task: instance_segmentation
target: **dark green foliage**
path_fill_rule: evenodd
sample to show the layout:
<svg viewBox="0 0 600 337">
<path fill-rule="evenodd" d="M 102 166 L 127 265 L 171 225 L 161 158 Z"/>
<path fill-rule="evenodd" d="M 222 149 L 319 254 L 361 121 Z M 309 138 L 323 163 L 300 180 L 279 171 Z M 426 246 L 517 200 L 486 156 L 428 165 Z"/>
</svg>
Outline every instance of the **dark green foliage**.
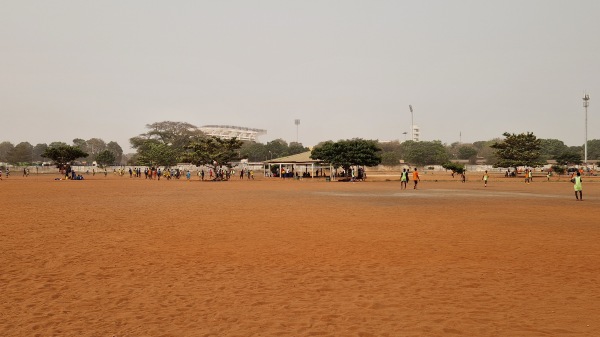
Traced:
<svg viewBox="0 0 600 337">
<path fill-rule="evenodd" d="M 62 165 L 70 164 L 78 158 L 88 157 L 88 154 L 77 147 L 59 143 L 52 143 L 56 145 L 49 146 L 42 155 L 42 157 L 51 159 L 58 167 L 64 166 Z"/>
<path fill-rule="evenodd" d="M 404 160 L 412 164 L 421 166 L 426 165 L 440 165 L 447 162 L 449 160 L 449 156 L 443 144 L 439 141 L 427 142 L 424 141 L 420 142 L 408 141 L 401 144 L 404 146 Z"/>
<path fill-rule="evenodd" d="M 311 152 L 311 158 L 317 160 L 321 160 L 330 164 L 335 167 L 342 167 L 346 169 L 356 165 L 363 166 L 375 166 L 381 164 L 381 158 L 379 153 L 381 150 L 376 141 L 372 140 L 354 139 L 349 140 L 341 140 L 337 142 L 329 141 L 317 145 Z"/>
<path fill-rule="evenodd" d="M 201 138 L 205 135 L 193 125 L 188 123 L 180 122 L 165 121 L 146 125 L 149 131 L 138 136 L 130 138 L 130 144 L 137 152 L 137 163 L 143 165 L 162 165 L 167 166 L 176 164 L 185 154 L 186 148 L 193 140 Z"/>
<path fill-rule="evenodd" d="M 308 151 L 310 150 L 299 143 L 293 142 L 289 143 L 289 144 L 282 139 L 277 139 L 265 144 L 245 141 L 240 149 L 240 154 L 242 158 L 246 158 L 251 162 L 258 162 L 292 155 Z"/>
<path fill-rule="evenodd" d="M 176 151 L 170 145 L 154 142 L 149 142 L 144 145 L 144 150 L 139 152 L 136 157 L 136 162 L 138 165 L 153 166 L 171 166 L 175 165 L 178 161 L 179 157 L 179 153 Z"/>
<path fill-rule="evenodd" d="M 452 162 L 449 162 L 442 164 L 442 167 L 446 169 L 456 173 L 461 174 L 465 172 L 465 167 L 464 165 Z"/>
<path fill-rule="evenodd" d="M 21 142 L 8 152 L 7 157 L 7 162 L 17 165 L 23 163 L 28 164 L 32 162 L 33 154 L 33 147 L 30 143 L 26 142 Z"/>
<path fill-rule="evenodd" d="M 583 160 L 581 152 L 577 149 L 567 149 L 562 153 L 555 158 L 558 164 L 565 165 L 574 164 L 572 165 L 577 165 L 582 164 Z"/>
<path fill-rule="evenodd" d="M 540 160 L 545 161 L 555 159 L 569 148 L 561 141 L 557 139 L 540 139 Z"/>
<path fill-rule="evenodd" d="M 551 167 L 553 171 L 554 172 L 560 176 L 566 172 L 566 167 L 562 165 L 554 165 Z"/>
<path fill-rule="evenodd" d="M 3 141 L 5 142 L 0 143 L 0 162 L 8 162 L 8 154 L 14 149 L 14 145 L 11 143 L 7 141 Z"/>
<path fill-rule="evenodd" d="M 588 152 L 588 159 L 591 160 L 600 160 L 600 139 L 594 139 L 592 140 L 588 140 Z"/>
<path fill-rule="evenodd" d="M 520 166 L 536 167 L 544 164 L 539 160 L 540 154 L 541 142 L 534 134 L 530 132 L 518 134 L 511 134 L 506 132 L 503 134 L 505 137 L 505 141 L 494 143 L 491 147 L 497 150 L 496 154 L 498 161 L 495 166 L 500 167 L 512 167 L 516 168 Z"/>
<path fill-rule="evenodd" d="M 114 154 L 109 150 L 105 150 L 101 152 L 96 156 L 96 161 L 100 167 L 104 167 L 115 164 L 116 160 L 116 158 Z"/>
<path fill-rule="evenodd" d="M 467 145 L 463 145 L 458 148 L 458 159 L 464 160 L 468 160 L 473 163 L 474 163 L 477 156 L 477 150 L 472 146 Z"/>
<path fill-rule="evenodd" d="M 403 149 L 402 145 L 397 141 L 393 141 L 391 142 L 387 142 L 378 144 L 382 151 L 381 152 L 382 164 L 388 166 L 396 166 L 400 164 L 400 160 L 404 157 L 402 155 L 403 153 Z"/>
<path fill-rule="evenodd" d="M 32 160 L 35 162 L 42 162 L 44 158 L 41 156 L 48 147 L 48 145 L 44 143 L 40 143 L 40 144 L 35 145 L 33 149 L 33 156 Z"/>
<path fill-rule="evenodd" d="M 220 167 L 231 167 L 231 162 L 239 160 L 239 150 L 243 143 L 235 138 L 229 139 L 223 139 L 212 136 L 209 137 L 197 138 L 185 147 L 187 151 L 184 155 L 185 160 L 198 166 L 204 165 L 210 167 L 216 170 Z"/>
</svg>

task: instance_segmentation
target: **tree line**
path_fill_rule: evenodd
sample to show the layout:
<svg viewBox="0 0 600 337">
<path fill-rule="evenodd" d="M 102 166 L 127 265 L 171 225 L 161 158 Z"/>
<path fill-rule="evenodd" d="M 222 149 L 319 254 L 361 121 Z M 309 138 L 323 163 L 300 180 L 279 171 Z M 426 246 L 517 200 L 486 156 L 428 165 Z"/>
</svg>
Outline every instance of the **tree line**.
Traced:
<svg viewBox="0 0 600 337">
<path fill-rule="evenodd" d="M 22 142 L 14 145 L 10 142 L 6 141 L 0 143 L 0 162 L 16 165 L 40 165 L 48 159 L 43 155 L 51 148 L 59 148 L 67 146 L 78 147 L 82 152 L 82 156 L 73 159 L 85 164 L 91 164 L 92 162 L 107 156 L 108 152 L 115 158 L 111 160 L 111 163 L 120 163 L 123 158 L 123 151 L 121 147 L 117 142 L 111 141 L 107 143 L 103 140 L 98 138 L 93 138 L 86 140 L 79 138 L 75 138 L 71 145 L 64 142 L 53 142 L 49 144 L 43 143 L 36 144 L 35 146 L 28 142 Z"/>
<path fill-rule="evenodd" d="M 90 164 L 94 161 L 101 165 L 118 165 L 173 166 L 181 162 L 187 162 L 205 165 L 226 165 L 230 162 L 245 159 L 251 162 L 260 162 L 305 152 L 309 150 L 300 143 L 288 143 L 282 139 L 276 139 L 266 143 L 232 140 L 226 141 L 206 136 L 197 126 L 183 122 L 162 121 L 146 125 L 147 131 L 130 139 L 131 146 L 136 152 L 130 155 L 124 155 L 121 147 L 113 141 L 107 143 L 98 137 L 86 140 L 79 138 L 74 139 L 71 145 L 61 142 L 34 145 L 24 142 L 14 145 L 7 141 L 0 143 L 0 162 L 6 162 L 14 165 L 40 163 L 48 158 L 56 161 L 49 149 L 60 149 L 62 159 L 69 147 L 78 149 L 82 152 L 70 151 L 68 162 L 76 161 L 85 164 Z M 428 141 L 382 142 L 359 139 L 321 142 L 313 148 L 312 157 L 337 164 L 339 168 L 351 165 L 360 165 L 371 166 L 381 164 L 388 166 L 398 165 L 403 161 L 417 166 L 438 165 L 460 160 L 474 164 L 482 159 L 488 164 L 504 167 L 511 166 L 516 162 L 510 155 L 528 156 L 525 162 L 532 166 L 554 160 L 561 164 L 580 164 L 583 158 L 583 146 L 568 146 L 558 139 L 538 139 L 531 133 L 517 135 L 505 133 L 505 140 L 499 138 L 471 143 L 460 143 L 444 144 L 440 141 Z M 600 159 L 600 139 L 588 141 L 588 159 L 595 160 Z"/>
</svg>

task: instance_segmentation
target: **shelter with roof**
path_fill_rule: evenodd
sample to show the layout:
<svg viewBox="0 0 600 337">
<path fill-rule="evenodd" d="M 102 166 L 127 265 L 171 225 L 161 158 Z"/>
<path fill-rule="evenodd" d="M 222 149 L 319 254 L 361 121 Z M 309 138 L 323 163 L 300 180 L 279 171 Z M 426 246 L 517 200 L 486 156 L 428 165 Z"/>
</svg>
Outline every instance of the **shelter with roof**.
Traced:
<svg viewBox="0 0 600 337">
<path fill-rule="evenodd" d="M 305 152 L 289 156 L 277 158 L 265 161 L 265 164 L 269 165 L 269 169 L 270 173 L 273 166 L 278 168 L 279 173 L 289 170 L 291 179 L 294 175 L 299 176 L 306 176 L 315 177 L 315 169 L 317 170 L 317 174 L 322 176 L 323 174 L 318 174 L 320 169 L 322 173 L 323 167 L 331 171 L 330 165 L 319 159 L 310 159 L 311 151 Z M 284 176 L 280 174 L 277 175 L 283 178 Z M 310 173 L 308 172 L 310 167 Z"/>
</svg>

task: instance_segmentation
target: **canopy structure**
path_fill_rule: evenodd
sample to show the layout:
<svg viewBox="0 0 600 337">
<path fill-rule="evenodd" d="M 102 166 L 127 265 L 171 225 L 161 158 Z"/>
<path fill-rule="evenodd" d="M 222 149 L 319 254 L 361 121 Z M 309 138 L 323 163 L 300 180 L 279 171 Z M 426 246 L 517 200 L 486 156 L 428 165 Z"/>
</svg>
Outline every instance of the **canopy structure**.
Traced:
<svg viewBox="0 0 600 337">
<path fill-rule="evenodd" d="M 265 161 L 264 163 L 269 165 L 269 172 L 271 172 L 271 168 L 273 165 L 278 167 L 278 177 L 283 178 L 287 177 L 292 178 L 294 175 L 299 176 L 308 176 L 308 169 L 310 166 L 310 177 L 315 177 L 315 168 L 322 170 L 323 161 L 309 158 L 312 152 L 308 151 L 303 153 L 274 159 Z M 302 174 L 298 174 L 298 169 L 302 166 L 305 170 Z M 328 163 L 326 168 L 329 168 Z"/>
</svg>

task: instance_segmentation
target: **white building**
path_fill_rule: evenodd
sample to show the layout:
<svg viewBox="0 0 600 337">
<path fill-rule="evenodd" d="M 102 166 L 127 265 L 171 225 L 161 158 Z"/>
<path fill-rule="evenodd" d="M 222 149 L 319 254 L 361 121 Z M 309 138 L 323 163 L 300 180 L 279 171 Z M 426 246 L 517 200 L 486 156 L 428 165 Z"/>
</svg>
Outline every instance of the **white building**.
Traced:
<svg viewBox="0 0 600 337">
<path fill-rule="evenodd" d="M 412 140 L 416 142 L 418 142 L 420 138 L 420 129 L 417 125 L 413 125 L 412 128 L 413 128 L 412 133 Z"/>
<path fill-rule="evenodd" d="M 231 139 L 235 137 L 236 139 L 246 141 L 257 141 L 258 136 L 262 135 L 267 134 L 267 130 L 225 125 L 208 125 L 198 128 L 207 135 L 211 136 L 215 136 L 224 139 Z"/>
</svg>

